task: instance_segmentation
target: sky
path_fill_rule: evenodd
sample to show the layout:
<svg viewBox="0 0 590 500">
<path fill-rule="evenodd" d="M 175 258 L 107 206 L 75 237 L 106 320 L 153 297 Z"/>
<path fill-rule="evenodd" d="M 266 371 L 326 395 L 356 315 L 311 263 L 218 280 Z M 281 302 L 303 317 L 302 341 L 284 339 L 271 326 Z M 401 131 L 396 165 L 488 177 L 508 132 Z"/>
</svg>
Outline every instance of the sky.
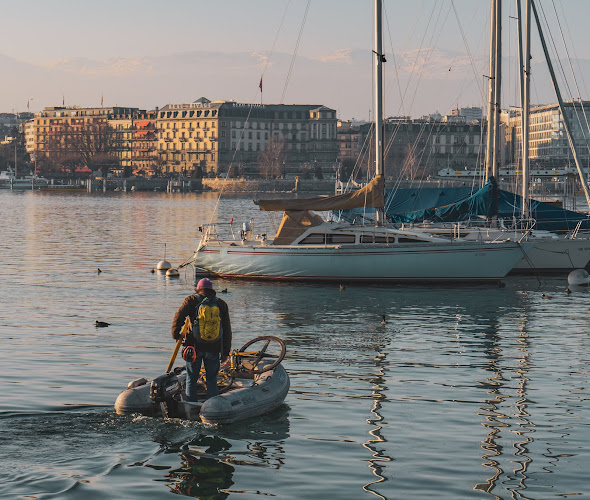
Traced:
<svg viewBox="0 0 590 500">
<path fill-rule="evenodd" d="M 372 83 L 373 2 L 369 0 L 171 0 L 165 2 L 153 0 L 19 0 L 0 0 L 2 19 L 0 34 L 0 112 L 39 111 L 47 106 L 100 106 L 124 106 L 152 109 L 171 103 L 191 102 L 203 96 L 211 100 L 296 104 L 322 104 L 337 110 L 339 119 L 371 119 Z M 489 0 L 384 0 L 385 116 L 403 115 L 417 117 L 434 112 L 447 113 L 456 106 L 485 106 L 488 65 L 489 23 Z M 545 33 L 553 38 L 565 76 L 560 77 L 564 97 L 590 99 L 590 38 L 586 21 L 590 18 L 590 0 L 539 0 L 549 29 Z M 503 107 L 518 107 L 515 0 L 504 0 L 503 59 Z M 555 99 L 537 35 L 533 34 L 532 69 L 533 103 L 554 103 Z M 258 85 L 263 78 L 262 95 Z"/>
</svg>

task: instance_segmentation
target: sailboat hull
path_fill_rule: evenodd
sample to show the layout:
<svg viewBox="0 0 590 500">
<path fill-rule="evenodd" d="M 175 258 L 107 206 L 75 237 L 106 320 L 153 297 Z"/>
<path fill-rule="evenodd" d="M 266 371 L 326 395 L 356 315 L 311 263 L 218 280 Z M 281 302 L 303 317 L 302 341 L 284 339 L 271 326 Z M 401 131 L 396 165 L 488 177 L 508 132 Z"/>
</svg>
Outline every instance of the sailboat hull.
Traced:
<svg viewBox="0 0 590 500">
<path fill-rule="evenodd" d="M 534 247 L 517 264 L 513 269 L 512 273 L 517 274 L 521 274 L 543 272 L 547 273 L 568 272 L 575 269 L 584 268 L 590 263 L 590 240 L 586 239 L 560 239 L 551 239 L 534 241 Z"/>
<path fill-rule="evenodd" d="M 375 247 L 345 246 L 300 247 L 290 246 L 205 245 L 197 252 L 195 265 L 216 276 L 234 278 L 315 281 L 355 281 L 400 282 L 431 281 L 452 282 L 462 281 L 467 282 L 497 281 L 505 276 L 530 249 L 532 244 L 520 244 L 513 242 L 482 244 L 454 243 L 416 244 Z"/>
</svg>

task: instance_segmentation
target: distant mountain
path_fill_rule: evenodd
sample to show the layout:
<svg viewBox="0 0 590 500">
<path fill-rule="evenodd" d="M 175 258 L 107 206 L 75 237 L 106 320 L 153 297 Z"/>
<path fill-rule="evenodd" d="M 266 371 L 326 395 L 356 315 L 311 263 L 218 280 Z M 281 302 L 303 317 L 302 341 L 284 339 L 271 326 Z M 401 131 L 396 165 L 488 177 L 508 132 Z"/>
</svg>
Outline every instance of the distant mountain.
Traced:
<svg viewBox="0 0 590 500">
<path fill-rule="evenodd" d="M 31 110 L 39 110 L 46 106 L 61 105 L 64 99 L 66 105 L 99 106 L 102 97 L 105 105 L 119 105 L 150 109 L 170 103 L 189 102 L 203 95 L 213 100 L 228 99 L 245 102 L 260 102 L 259 82 L 263 69 L 267 68 L 263 78 L 263 103 L 279 103 L 284 93 L 284 103 L 301 103 L 322 104 L 336 109 L 340 118 L 368 119 L 372 105 L 372 51 L 344 48 L 337 51 L 312 58 L 299 56 L 295 61 L 290 81 L 286 82 L 292 58 L 291 54 L 273 53 L 267 66 L 268 53 L 190 51 L 161 56 L 147 56 L 98 60 L 83 58 L 56 60 L 44 66 L 29 64 L 0 54 L 0 67 L 4 76 L 0 96 L 0 111 L 25 111 L 27 103 L 31 98 Z M 424 49 L 394 55 L 386 54 L 385 75 L 385 114 L 419 116 L 439 110 L 443 113 L 456 106 L 481 106 L 487 95 L 484 76 L 487 72 L 487 57 L 476 57 L 472 63 L 466 55 L 438 49 Z M 534 59 L 533 64 L 534 102 L 551 102 L 555 100 L 544 62 Z M 507 76 L 504 84 L 505 104 L 516 105 L 516 90 L 506 90 L 515 80 L 513 61 L 506 59 L 505 64 Z M 587 75 L 590 70 L 590 60 L 576 60 L 574 66 L 578 75 Z M 588 97 L 587 89 L 581 88 L 582 95 Z M 585 79 L 579 76 L 578 80 L 582 86 Z"/>
</svg>

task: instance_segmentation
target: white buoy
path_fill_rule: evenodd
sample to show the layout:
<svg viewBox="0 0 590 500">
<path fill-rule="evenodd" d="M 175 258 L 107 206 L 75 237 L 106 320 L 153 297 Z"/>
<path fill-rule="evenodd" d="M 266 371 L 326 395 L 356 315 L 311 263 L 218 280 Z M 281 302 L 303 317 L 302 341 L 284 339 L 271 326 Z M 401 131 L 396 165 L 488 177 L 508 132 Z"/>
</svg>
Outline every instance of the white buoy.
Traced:
<svg viewBox="0 0 590 500">
<path fill-rule="evenodd" d="M 166 271 L 166 277 L 179 277 L 179 271 L 175 268 L 171 268 Z"/>
<path fill-rule="evenodd" d="M 166 271 L 170 270 L 172 266 L 171 265 L 167 260 L 163 260 L 157 263 L 157 270 Z"/>
<path fill-rule="evenodd" d="M 569 273 L 568 278 L 568 282 L 570 285 L 585 286 L 590 285 L 590 276 L 588 272 L 584 269 L 577 269 Z"/>
<path fill-rule="evenodd" d="M 163 271 L 167 271 L 172 268 L 171 264 L 166 259 L 166 242 L 165 244 L 164 259 L 158 262 L 156 269 L 159 270 Z"/>
</svg>

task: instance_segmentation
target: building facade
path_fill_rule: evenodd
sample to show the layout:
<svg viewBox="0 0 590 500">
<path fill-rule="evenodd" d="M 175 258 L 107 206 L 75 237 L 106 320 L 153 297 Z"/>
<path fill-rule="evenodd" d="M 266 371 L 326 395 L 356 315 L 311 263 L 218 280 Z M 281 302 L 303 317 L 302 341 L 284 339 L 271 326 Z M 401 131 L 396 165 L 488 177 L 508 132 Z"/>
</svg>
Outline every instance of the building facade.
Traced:
<svg viewBox="0 0 590 500">
<path fill-rule="evenodd" d="M 156 122 L 158 141 L 158 156 L 165 175 L 175 173 L 190 175 L 198 171 L 210 175 L 226 174 L 231 175 L 259 175 L 265 164 L 275 164 L 273 168 L 274 175 L 282 176 L 299 174 L 303 165 L 318 165 L 322 168 L 335 168 L 338 152 L 336 111 L 324 106 L 304 105 L 284 105 L 239 103 L 232 101 L 210 101 L 204 97 L 191 103 L 171 104 L 158 110 Z"/>
<path fill-rule="evenodd" d="M 532 165 L 541 168 L 558 168 L 565 167 L 575 164 L 566 132 L 562 114 L 557 103 L 543 106 L 532 107 L 530 111 L 529 156 Z M 576 146 L 576 150 L 583 167 L 588 167 L 590 163 L 590 101 L 572 101 L 564 103 L 565 110 Z M 506 162 L 514 167 L 520 163 L 522 151 L 522 135 L 521 116 L 520 112 L 512 112 L 509 118 L 509 125 L 506 132 L 507 153 Z"/>
<path fill-rule="evenodd" d="M 136 118 L 132 123 L 130 129 L 130 141 L 131 173 L 134 175 L 146 176 L 148 177 L 157 176 L 161 173 L 162 167 L 158 157 L 158 143 L 157 120 L 158 109 L 154 111 L 140 112 Z"/>
<path fill-rule="evenodd" d="M 0 113 L 0 140 L 3 140 L 7 137 L 11 137 L 15 135 L 14 132 L 17 131 L 21 131 L 23 124 L 27 121 L 32 119 L 34 115 L 29 112 L 23 112 L 21 113 Z"/>
<path fill-rule="evenodd" d="M 33 154 L 36 160 L 55 169 L 73 169 L 78 166 L 99 168 L 102 162 L 111 162 L 113 171 L 120 173 L 131 168 L 130 141 L 130 126 L 139 113 L 137 108 L 116 107 L 86 108 L 61 106 L 63 107 L 46 107 L 33 118 L 33 140 L 27 143 L 29 152 Z"/>
<path fill-rule="evenodd" d="M 408 180 L 435 176 L 440 169 L 448 168 L 457 170 L 472 169 L 482 165 L 482 144 L 485 144 L 481 123 L 459 123 L 416 119 L 400 118 L 388 118 L 384 123 L 384 172 L 387 179 L 404 179 Z M 364 160 L 358 163 L 374 165 L 374 142 L 371 123 L 360 126 L 362 143 L 361 158 L 369 158 L 368 162 Z"/>
<path fill-rule="evenodd" d="M 483 117 L 482 114 L 482 107 L 460 107 L 451 109 L 450 116 L 453 117 L 462 117 L 466 123 L 475 123 L 481 121 Z"/>
<path fill-rule="evenodd" d="M 343 165 L 354 165 L 359 157 L 362 147 L 361 139 L 362 140 L 360 125 L 352 122 L 339 120 L 337 126 L 337 130 L 338 146 L 339 150 L 338 155 L 338 161 Z"/>
</svg>

